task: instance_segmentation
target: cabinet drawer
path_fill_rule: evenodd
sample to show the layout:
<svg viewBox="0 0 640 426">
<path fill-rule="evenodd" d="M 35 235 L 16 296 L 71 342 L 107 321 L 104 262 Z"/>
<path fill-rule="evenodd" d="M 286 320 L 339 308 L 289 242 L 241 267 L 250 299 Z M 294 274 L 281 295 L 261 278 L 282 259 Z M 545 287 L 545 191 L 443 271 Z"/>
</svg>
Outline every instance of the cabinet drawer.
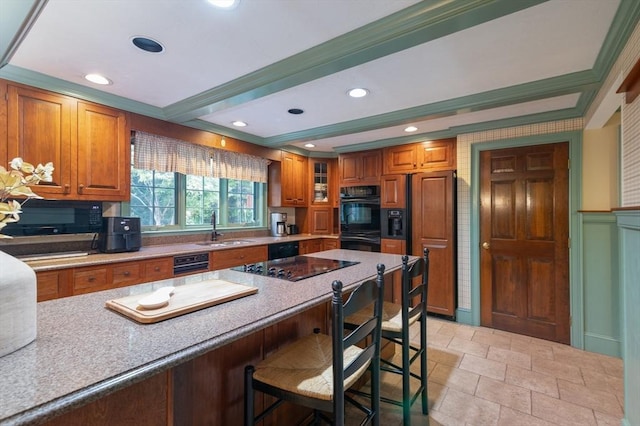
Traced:
<svg viewBox="0 0 640 426">
<path fill-rule="evenodd" d="M 313 240 L 306 240 L 300 241 L 299 251 L 301 255 L 306 254 L 318 252 L 323 250 L 323 239 L 315 239 Z"/>
<path fill-rule="evenodd" d="M 164 259 L 160 259 L 152 260 L 144 262 L 144 274 L 142 278 L 143 282 L 146 282 L 160 280 L 170 278 L 173 276 L 173 262 L 172 258 L 166 258 Z"/>
<path fill-rule="evenodd" d="M 262 261 L 267 260 L 267 246 L 259 246 L 257 247 L 250 247 L 224 250 L 214 251 L 211 256 L 210 270 L 217 270 L 224 269 L 249 263 L 261 262 Z"/>
<path fill-rule="evenodd" d="M 108 279 L 108 267 L 101 267 L 99 268 L 82 268 L 74 270 L 74 286 L 73 284 L 74 294 L 81 294 L 108 289 L 110 283 Z"/>
<path fill-rule="evenodd" d="M 130 285 L 141 282 L 141 273 L 140 275 L 141 268 L 139 263 L 135 262 L 131 262 L 123 265 L 113 267 L 113 274 L 112 279 L 113 287 L 118 287 L 128 285 Z"/>
<path fill-rule="evenodd" d="M 335 239 L 324 239 L 323 242 L 323 250 L 339 249 L 339 240 Z"/>
</svg>

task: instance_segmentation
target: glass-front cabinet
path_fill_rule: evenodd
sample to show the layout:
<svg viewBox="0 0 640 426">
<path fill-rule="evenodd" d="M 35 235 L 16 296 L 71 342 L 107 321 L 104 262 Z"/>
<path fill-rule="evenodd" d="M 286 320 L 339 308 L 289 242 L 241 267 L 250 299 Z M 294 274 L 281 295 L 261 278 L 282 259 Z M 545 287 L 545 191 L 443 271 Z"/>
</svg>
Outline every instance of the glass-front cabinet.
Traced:
<svg viewBox="0 0 640 426">
<path fill-rule="evenodd" d="M 333 180 L 331 159 L 327 159 L 309 158 L 309 174 L 311 178 L 311 186 L 310 184 L 311 194 L 310 199 L 312 204 L 326 205 L 332 203 L 336 195 L 333 190 L 332 185 L 334 184 Z"/>
</svg>

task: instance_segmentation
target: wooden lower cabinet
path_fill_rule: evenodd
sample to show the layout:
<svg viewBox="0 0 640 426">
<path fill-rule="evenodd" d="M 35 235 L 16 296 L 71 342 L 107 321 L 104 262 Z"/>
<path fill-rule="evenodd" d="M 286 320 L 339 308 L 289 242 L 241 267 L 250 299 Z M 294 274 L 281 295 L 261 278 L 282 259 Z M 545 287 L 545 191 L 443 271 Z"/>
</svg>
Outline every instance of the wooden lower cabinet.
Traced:
<svg viewBox="0 0 640 426">
<path fill-rule="evenodd" d="M 397 270 L 390 274 L 387 274 L 385 284 L 385 295 L 386 299 L 399 304 L 402 302 L 401 297 L 402 270 Z M 404 255 L 406 252 L 406 240 L 390 239 L 381 239 L 381 252 L 383 253 Z"/>
<path fill-rule="evenodd" d="M 75 268 L 73 272 L 73 295 L 88 293 L 112 288 L 111 277 L 112 279 L 112 267 L 105 265 L 98 267 L 94 266 L 79 268 Z"/>
<path fill-rule="evenodd" d="M 310 240 L 301 240 L 299 243 L 299 254 L 302 255 L 316 252 L 323 251 L 323 239 L 314 239 Z"/>
<path fill-rule="evenodd" d="M 323 239 L 323 250 L 339 249 L 340 247 L 340 241 L 337 239 Z"/>
<path fill-rule="evenodd" d="M 37 283 L 37 302 L 55 299 L 57 298 L 71 296 L 73 291 L 72 284 L 72 275 L 70 269 L 63 269 L 65 270 L 44 271 L 36 273 Z"/>
<path fill-rule="evenodd" d="M 266 245 L 262 246 L 255 246 L 224 250 L 214 251 L 210 253 L 210 257 L 209 270 L 216 270 L 225 269 L 246 264 L 259 262 L 267 260 L 268 256 L 268 250 Z"/>
<path fill-rule="evenodd" d="M 144 261 L 142 264 L 142 282 L 148 282 L 166 279 L 173 277 L 173 257 L 166 257 L 165 258 L 155 259 Z"/>
<path fill-rule="evenodd" d="M 173 256 L 142 261 L 119 262 L 111 264 L 37 272 L 38 302 L 42 301 L 114 288 L 167 279 L 173 277 Z"/>
</svg>

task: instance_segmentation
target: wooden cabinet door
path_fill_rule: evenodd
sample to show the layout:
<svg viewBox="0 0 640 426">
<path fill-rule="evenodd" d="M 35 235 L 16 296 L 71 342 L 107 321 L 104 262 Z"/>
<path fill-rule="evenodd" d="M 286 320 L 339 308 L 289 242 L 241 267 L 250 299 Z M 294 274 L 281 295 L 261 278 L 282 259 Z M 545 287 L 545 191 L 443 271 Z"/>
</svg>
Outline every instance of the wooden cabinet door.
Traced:
<svg viewBox="0 0 640 426">
<path fill-rule="evenodd" d="M 282 188 L 282 206 L 305 206 L 307 198 L 306 192 L 307 190 L 307 161 L 306 157 L 301 156 L 283 151 L 281 168 L 282 174 L 281 182 Z"/>
<path fill-rule="evenodd" d="M 7 155 L 9 161 L 16 157 L 21 157 L 24 161 L 34 164 L 52 162 L 54 166 L 51 183 L 40 183 L 34 190 L 38 195 L 60 197 L 67 196 L 71 193 L 72 153 L 75 149 L 76 143 L 75 135 L 72 130 L 75 130 L 76 101 L 70 98 L 43 91 L 8 85 L 8 127 L 7 131 L 8 137 Z M 7 169 L 7 164 L 1 164 Z"/>
<path fill-rule="evenodd" d="M 323 242 L 323 250 L 339 249 L 340 247 L 340 243 L 338 239 L 324 239 Z"/>
<path fill-rule="evenodd" d="M 349 154 L 341 154 L 339 157 L 339 179 L 341 183 L 346 185 L 353 184 L 357 184 L 360 180 L 361 170 L 360 172 L 361 165 L 361 161 L 358 153 L 353 153 Z"/>
<path fill-rule="evenodd" d="M 344 154 L 339 155 L 340 183 L 343 185 L 375 185 L 379 184 L 382 171 L 382 150 L 367 151 Z"/>
<path fill-rule="evenodd" d="M 406 208 L 406 189 L 407 185 L 406 183 L 407 175 L 386 175 L 381 178 L 381 208 Z"/>
<path fill-rule="evenodd" d="M 390 274 L 385 274 L 385 299 L 399 304 L 402 302 L 402 270 L 397 270 Z M 405 240 L 391 239 L 381 239 L 381 252 L 392 254 L 405 255 L 407 251 L 406 242 Z"/>
<path fill-rule="evenodd" d="M 383 152 L 384 154 L 384 174 L 405 173 L 414 171 L 417 166 L 417 152 L 415 144 L 408 144 L 402 145 L 384 148 Z"/>
<path fill-rule="evenodd" d="M 375 150 L 373 151 L 367 151 L 361 154 L 362 169 L 361 178 L 363 184 L 379 184 L 381 173 L 382 175 L 382 154 L 380 150 Z"/>
<path fill-rule="evenodd" d="M 115 109 L 82 102 L 78 102 L 78 144 L 76 189 L 80 199 L 122 201 L 129 199 L 130 181 L 130 142 L 128 136 L 126 118 L 125 113 Z"/>
<path fill-rule="evenodd" d="M 455 316 L 456 302 L 456 278 L 455 233 L 455 173 L 451 171 L 444 172 L 434 172 L 412 175 L 412 254 L 422 253 L 425 247 L 430 250 L 429 286 L 427 301 L 427 311 L 450 316 Z"/>
<path fill-rule="evenodd" d="M 310 227 L 309 232 L 312 234 L 330 234 L 332 229 L 332 208 L 328 207 L 312 207 L 308 209 Z"/>
<path fill-rule="evenodd" d="M 47 271 L 36 272 L 37 282 L 37 301 L 39 302 L 72 295 L 72 275 L 70 269 L 65 269 L 61 270 Z"/>
<path fill-rule="evenodd" d="M 425 171 L 450 170 L 456 170 L 456 139 L 454 138 L 448 139 L 424 142 L 417 145 L 418 165 L 418 169 Z"/>
<path fill-rule="evenodd" d="M 299 246 L 299 251 L 300 255 L 318 252 L 323 250 L 323 239 L 314 239 L 312 240 L 304 240 L 300 241 Z"/>
</svg>

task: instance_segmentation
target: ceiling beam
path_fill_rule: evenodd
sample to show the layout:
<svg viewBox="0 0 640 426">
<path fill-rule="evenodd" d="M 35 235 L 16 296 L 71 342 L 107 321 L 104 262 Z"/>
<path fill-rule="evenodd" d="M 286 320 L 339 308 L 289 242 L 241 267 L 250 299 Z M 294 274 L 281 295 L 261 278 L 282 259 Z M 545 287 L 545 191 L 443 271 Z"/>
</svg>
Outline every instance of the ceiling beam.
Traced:
<svg viewBox="0 0 640 426">
<path fill-rule="evenodd" d="M 167 120 L 178 122 L 186 122 L 221 110 L 257 99 L 395 53 L 542 3 L 548 0 L 426 0 L 309 49 L 219 86 L 163 108 Z"/>
</svg>

